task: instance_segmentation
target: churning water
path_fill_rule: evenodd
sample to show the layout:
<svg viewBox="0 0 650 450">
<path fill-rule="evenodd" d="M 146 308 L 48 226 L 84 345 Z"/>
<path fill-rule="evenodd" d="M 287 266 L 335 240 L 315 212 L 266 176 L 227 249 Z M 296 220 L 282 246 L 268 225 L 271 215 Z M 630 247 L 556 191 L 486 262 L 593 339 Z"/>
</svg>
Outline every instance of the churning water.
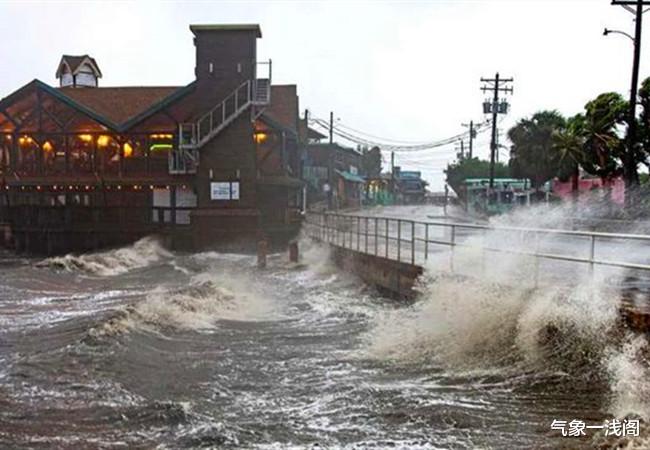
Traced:
<svg viewBox="0 0 650 450">
<path fill-rule="evenodd" d="M 646 363 L 647 339 L 622 329 L 616 318 L 623 274 L 603 271 L 592 277 L 571 273 L 572 283 L 531 284 L 526 274 L 531 263 L 515 255 L 486 263 L 469 249 L 456 255 L 455 267 L 464 269 L 449 273 L 446 255 L 429 262 L 417 302 L 406 304 L 389 300 L 328 263 L 326 249 L 305 241 L 301 244 L 303 263 L 290 265 L 283 254 L 270 257 L 268 270 L 257 271 L 253 257 L 218 253 L 176 254 L 163 250 L 154 239 L 144 239 L 127 248 L 94 254 L 36 261 L 3 255 L 0 288 L 0 446 L 8 448 L 398 448 L 572 448 L 623 445 L 638 449 L 648 446 L 643 422 L 640 437 L 629 440 L 593 433 L 581 438 L 563 438 L 549 428 L 553 419 L 580 419 L 594 426 L 614 417 L 647 417 L 650 413 L 650 370 Z"/>
</svg>

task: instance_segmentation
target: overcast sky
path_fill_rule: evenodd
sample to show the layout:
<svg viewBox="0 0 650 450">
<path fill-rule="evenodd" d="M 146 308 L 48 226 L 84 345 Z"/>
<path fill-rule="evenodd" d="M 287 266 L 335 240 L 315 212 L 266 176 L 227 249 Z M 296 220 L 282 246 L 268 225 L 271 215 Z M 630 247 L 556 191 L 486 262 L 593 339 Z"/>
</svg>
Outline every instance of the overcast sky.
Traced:
<svg viewBox="0 0 650 450">
<path fill-rule="evenodd" d="M 90 54 L 96 58 L 104 75 L 100 86 L 143 85 L 183 85 L 193 81 L 194 53 L 189 23 L 260 23 L 264 38 L 258 41 L 258 59 L 273 59 L 273 83 L 298 84 L 301 111 L 307 108 L 317 117 L 327 118 L 332 109 L 340 123 L 383 138 L 406 141 L 434 141 L 461 133 L 461 122 L 484 121 L 480 77 L 492 77 L 497 72 L 515 79 L 510 114 L 501 124 L 504 133 L 517 120 L 543 108 L 556 109 L 568 115 L 579 112 L 587 101 L 604 91 L 617 91 L 628 97 L 632 52 L 632 41 L 620 35 L 602 36 L 604 26 L 633 33 L 633 16 L 619 6 L 611 6 L 609 0 L 444 0 L 388 2 L 337 1 L 321 2 L 274 1 L 254 2 L 200 1 L 192 2 L 89 2 L 0 1 L 0 98 L 35 78 L 56 85 L 54 74 L 61 54 Z M 454 157 L 454 145 L 439 149 L 397 156 L 396 160 L 405 169 L 422 170 L 435 191 L 443 188 L 443 169 Z M 648 24 L 642 47 L 641 80 L 650 74 L 650 29 Z M 475 154 L 487 158 L 489 139 L 487 133 L 478 137 Z"/>
</svg>

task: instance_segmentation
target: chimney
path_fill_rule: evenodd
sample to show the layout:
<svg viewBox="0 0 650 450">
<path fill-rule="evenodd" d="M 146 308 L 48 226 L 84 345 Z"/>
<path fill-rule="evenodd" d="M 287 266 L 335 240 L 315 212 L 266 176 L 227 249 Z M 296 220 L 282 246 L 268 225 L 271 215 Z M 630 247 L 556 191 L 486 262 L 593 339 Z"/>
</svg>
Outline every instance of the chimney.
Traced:
<svg viewBox="0 0 650 450">
<path fill-rule="evenodd" d="M 190 29 L 194 35 L 194 42 L 196 50 L 196 61 L 195 72 L 198 93 L 202 103 L 202 109 L 205 110 L 217 105 L 245 81 L 256 79 L 256 39 L 262 37 L 259 25 L 255 24 L 218 24 L 216 25 L 190 25 Z"/>
</svg>

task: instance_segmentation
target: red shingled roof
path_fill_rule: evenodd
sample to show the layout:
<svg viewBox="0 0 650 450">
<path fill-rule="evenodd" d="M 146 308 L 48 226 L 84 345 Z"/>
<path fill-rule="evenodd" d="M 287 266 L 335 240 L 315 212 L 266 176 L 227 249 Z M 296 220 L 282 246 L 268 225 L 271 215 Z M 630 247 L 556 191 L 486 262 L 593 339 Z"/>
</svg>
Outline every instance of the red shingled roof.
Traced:
<svg viewBox="0 0 650 450">
<path fill-rule="evenodd" d="M 63 94 L 114 123 L 121 124 L 146 110 L 170 95 L 181 87 L 108 87 L 86 88 L 64 87 L 57 89 Z"/>
</svg>

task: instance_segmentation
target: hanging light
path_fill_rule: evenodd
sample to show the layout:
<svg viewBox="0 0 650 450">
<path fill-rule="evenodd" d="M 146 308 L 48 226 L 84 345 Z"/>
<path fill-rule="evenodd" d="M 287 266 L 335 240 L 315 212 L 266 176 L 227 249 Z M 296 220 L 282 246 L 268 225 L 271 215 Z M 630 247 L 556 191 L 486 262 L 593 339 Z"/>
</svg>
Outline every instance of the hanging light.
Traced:
<svg viewBox="0 0 650 450">
<path fill-rule="evenodd" d="M 46 141 L 43 145 L 42 147 L 43 151 L 48 152 L 48 153 L 53 151 L 53 145 L 49 142 L 51 141 Z"/>
<path fill-rule="evenodd" d="M 123 146 L 123 153 L 125 158 L 129 158 L 133 156 L 133 148 L 130 143 L 126 142 Z"/>
<path fill-rule="evenodd" d="M 84 142 L 91 142 L 92 140 L 92 135 L 88 134 L 80 134 L 78 138 Z"/>
<path fill-rule="evenodd" d="M 100 135 L 97 139 L 97 145 L 100 147 L 105 147 L 109 144 L 110 138 L 108 135 Z"/>
<path fill-rule="evenodd" d="M 32 137 L 27 135 L 24 135 L 19 138 L 19 143 L 22 147 L 22 145 L 27 145 L 33 143 L 33 139 Z"/>
<path fill-rule="evenodd" d="M 264 142 L 268 139 L 268 135 L 266 132 L 262 131 L 256 131 L 253 136 L 254 138 L 255 143 L 259 144 Z"/>
</svg>

